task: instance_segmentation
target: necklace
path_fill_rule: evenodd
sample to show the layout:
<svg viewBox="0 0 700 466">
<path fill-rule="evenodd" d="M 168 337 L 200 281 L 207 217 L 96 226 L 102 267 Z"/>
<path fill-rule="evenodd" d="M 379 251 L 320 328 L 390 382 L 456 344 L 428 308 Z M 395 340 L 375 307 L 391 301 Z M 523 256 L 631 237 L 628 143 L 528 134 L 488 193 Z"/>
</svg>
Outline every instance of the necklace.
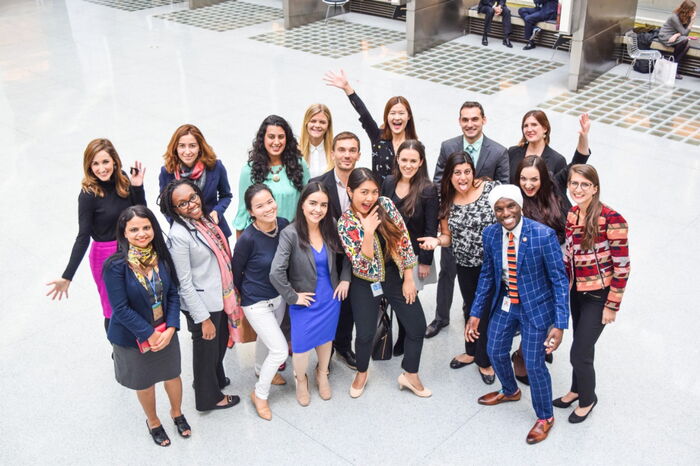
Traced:
<svg viewBox="0 0 700 466">
<path fill-rule="evenodd" d="M 274 230 L 270 233 L 267 232 L 260 229 L 254 221 L 253 224 L 254 228 L 270 238 L 275 238 L 277 237 L 278 229 L 278 225 L 276 219 L 275 222 L 275 226 Z"/>
<path fill-rule="evenodd" d="M 280 177 L 279 174 L 282 170 L 284 167 L 283 163 L 282 165 L 280 165 L 278 169 L 275 171 L 273 167 L 270 167 L 270 171 L 273 176 L 272 177 L 272 181 L 274 182 L 278 182 L 280 181 Z"/>
</svg>

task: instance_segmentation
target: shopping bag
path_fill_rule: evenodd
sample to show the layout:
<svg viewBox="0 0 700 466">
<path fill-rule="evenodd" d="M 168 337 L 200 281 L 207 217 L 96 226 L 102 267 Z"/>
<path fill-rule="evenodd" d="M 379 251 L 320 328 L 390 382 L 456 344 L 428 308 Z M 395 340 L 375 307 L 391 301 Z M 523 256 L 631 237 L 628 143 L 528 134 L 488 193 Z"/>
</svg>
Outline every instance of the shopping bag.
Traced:
<svg viewBox="0 0 700 466">
<path fill-rule="evenodd" d="M 677 69 L 678 64 L 674 61 L 673 57 L 664 58 L 663 57 L 656 60 L 652 75 L 652 81 L 656 83 L 671 87 L 675 85 Z"/>
</svg>

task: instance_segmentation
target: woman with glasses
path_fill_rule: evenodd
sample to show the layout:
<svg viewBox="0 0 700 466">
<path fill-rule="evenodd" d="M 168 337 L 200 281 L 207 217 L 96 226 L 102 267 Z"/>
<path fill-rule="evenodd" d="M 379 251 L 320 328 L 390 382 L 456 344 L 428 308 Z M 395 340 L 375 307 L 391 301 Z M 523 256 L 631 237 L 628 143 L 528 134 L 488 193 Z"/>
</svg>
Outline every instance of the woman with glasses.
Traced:
<svg viewBox="0 0 700 466">
<path fill-rule="evenodd" d="M 595 392 L 596 382 L 594 363 L 595 345 L 606 325 L 615 322 L 630 271 L 630 264 L 628 246 L 628 225 L 623 216 L 600 201 L 600 186 L 597 171 L 591 165 L 573 165 L 569 171 L 568 186 L 569 192 L 576 205 L 569 211 L 566 226 L 566 251 L 564 259 L 571 286 L 571 312 L 573 324 L 573 339 L 570 356 L 573 372 L 570 392 L 553 401 L 554 407 L 567 408 L 577 400 L 579 406 L 569 415 L 569 423 L 580 423 L 586 419 L 599 400 Z"/>
</svg>

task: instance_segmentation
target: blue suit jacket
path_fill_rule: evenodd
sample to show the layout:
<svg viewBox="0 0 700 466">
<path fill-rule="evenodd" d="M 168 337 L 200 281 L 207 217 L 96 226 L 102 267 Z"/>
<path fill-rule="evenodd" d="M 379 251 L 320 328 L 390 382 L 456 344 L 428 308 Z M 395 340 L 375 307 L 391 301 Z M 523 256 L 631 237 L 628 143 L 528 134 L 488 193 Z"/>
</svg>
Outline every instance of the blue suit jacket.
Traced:
<svg viewBox="0 0 700 466">
<path fill-rule="evenodd" d="M 218 225 L 226 237 L 231 237 L 231 232 L 229 224 L 225 219 L 224 214 L 232 199 L 232 194 L 226 170 L 221 161 L 217 160 L 214 167 L 210 170 L 206 170 L 206 180 L 203 188 L 204 204 L 209 211 L 216 211 L 219 217 L 219 221 Z M 176 178 L 173 174 L 167 172 L 163 165 L 159 177 L 159 184 L 161 193 L 166 185 Z M 168 219 L 169 223 L 172 225 L 172 219 Z"/>
<path fill-rule="evenodd" d="M 553 324 L 556 328 L 563 329 L 568 328 L 569 308 L 569 284 L 558 239 L 554 230 L 533 220 L 523 217 L 523 222 L 517 258 L 517 285 L 524 317 L 534 326 L 539 329 L 544 329 Z M 483 233 L 484 259 L 476 294 L 471 310 L 470 315 L 480 318 L 487 304 L 493 312 L 501 307 L 500 290 L 502 286 L 502 226 L 497 223 L 486 228 Z"/>
<path fill-rule="evenodd" d="M 113 313 L 111 318 L 107 336 L 110 342 L 122 346 L 137 347 L 136 339 L 143 341 L 147 340 L 154 332 L 153 314 L 148 293 L 145 288 L 141 285 L 133 272 L 124 259 L 116 259 L 107 265 L 103 271 L 103 275 Z M 163 285 L 163 310 L 167 327 L 180 328 L 180 302 L 177 289 L 173 282 L 166 266 L 161 262 L 159 266 L 160 277 Z"/>
<path fill-rule="evenodd" d="M 535 6 L 541 8 L 542 13 L 552 14 L 556 15 L 558 8 L 558 0 L 535 0 Z"/>
</svg>

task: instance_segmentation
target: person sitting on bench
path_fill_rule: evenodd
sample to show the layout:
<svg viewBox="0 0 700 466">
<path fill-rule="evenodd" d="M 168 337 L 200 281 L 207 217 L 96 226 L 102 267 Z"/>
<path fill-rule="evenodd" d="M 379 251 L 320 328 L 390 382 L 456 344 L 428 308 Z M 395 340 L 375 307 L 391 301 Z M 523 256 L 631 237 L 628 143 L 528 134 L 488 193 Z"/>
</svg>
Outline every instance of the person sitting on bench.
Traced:
<svg viewBox="0 0 700 466">
<path fill-rule="evenodd" d="M 519 8 L 518 15 L 522 18 L 525 23 L 524 30 L 524 38 L 528 41 L 523 50 L 529 50 L 535 48 L 533 31 L 536 34 L 540 29 L 536 26 L 538 22 L 542 22 L 556 19 L 558 8 L 558 0 L 534 0 L 535 8 Z"/>
<path fill-rule="evenodd" d="M 513 48 L 509 37 L 512 31 L 511 18 L 511 14 L 510 10 L 506 5 L 506 0 L 480 0 L 478 7 L 478 12 L 485 14 L 485 20 L 484 31 L 482 39 L 482 45 L 487 46 L 488 44 L 488 35 L 490 31 L 492 22 L 494 16 L 502 16 L 504 38 L 502 44 L 509 48 Z"/>
</svg>

